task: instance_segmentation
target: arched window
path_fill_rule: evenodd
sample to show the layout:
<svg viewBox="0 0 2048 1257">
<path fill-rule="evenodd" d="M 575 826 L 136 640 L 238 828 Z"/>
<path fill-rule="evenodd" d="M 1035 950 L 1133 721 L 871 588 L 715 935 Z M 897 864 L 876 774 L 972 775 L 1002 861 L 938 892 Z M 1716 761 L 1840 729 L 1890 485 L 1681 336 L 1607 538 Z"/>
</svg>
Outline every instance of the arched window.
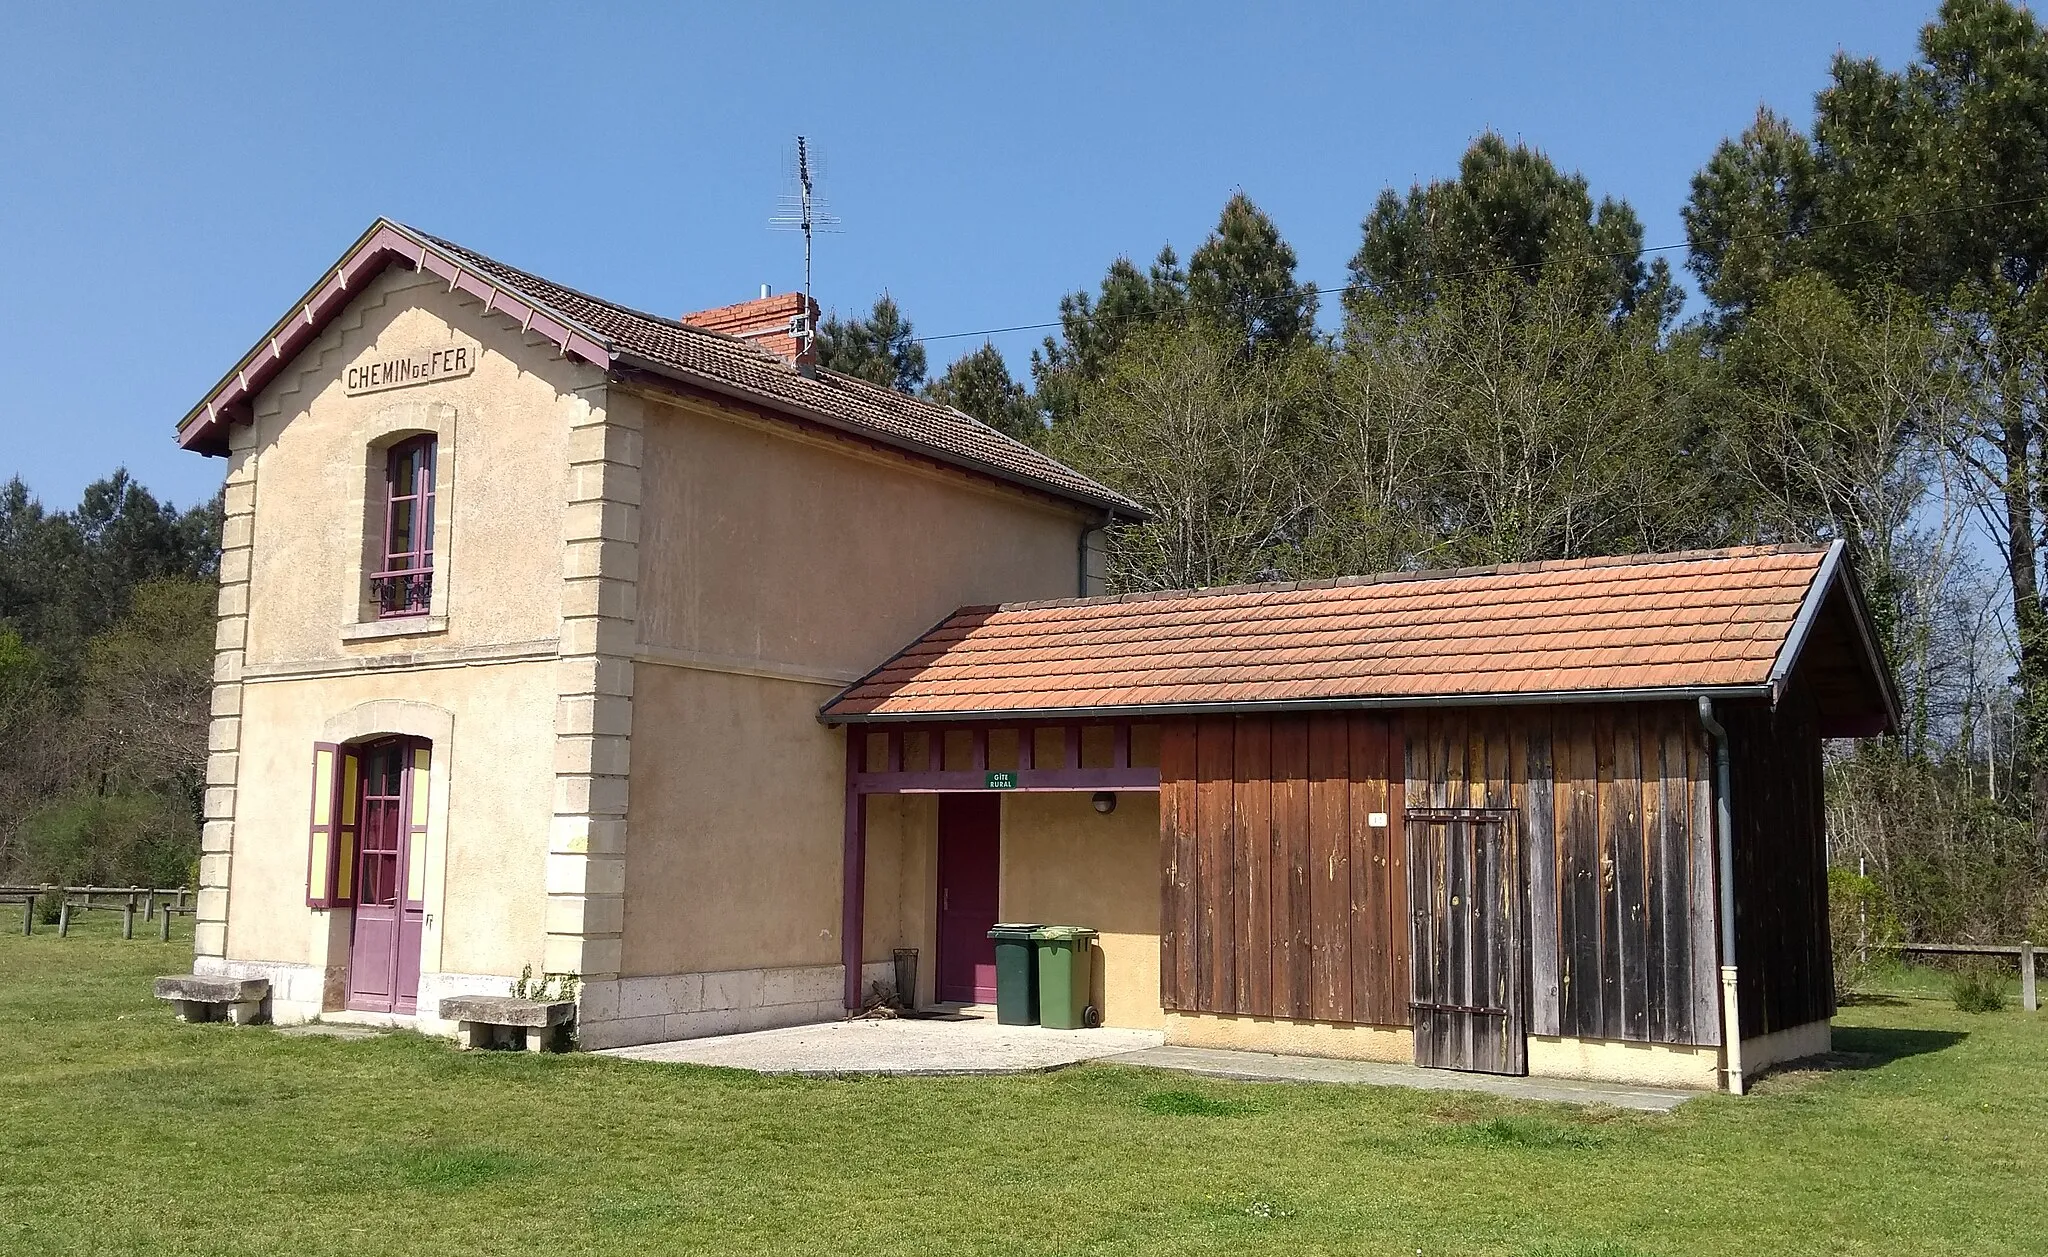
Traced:
<svg viewBox="0 0 2048 1257">
<path fill-rule="evenodd" d="M 371 579 L 371 596 L 381 618 L 428 614 L 431 602 L 434 549 L 435 436 L 429 434 L 410 438 L 391 447 L 387 454 L 384 534 L 380 566 Z"/>
</svg>

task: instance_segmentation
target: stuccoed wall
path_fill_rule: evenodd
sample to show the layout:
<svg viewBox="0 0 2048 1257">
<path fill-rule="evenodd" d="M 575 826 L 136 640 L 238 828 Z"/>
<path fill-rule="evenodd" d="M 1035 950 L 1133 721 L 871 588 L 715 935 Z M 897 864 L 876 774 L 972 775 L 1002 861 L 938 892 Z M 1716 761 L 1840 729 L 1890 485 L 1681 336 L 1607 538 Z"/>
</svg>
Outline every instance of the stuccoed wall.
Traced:
<svg viewBox="0 0 2048 1257">
<path fill-rule="evenodd" d="M 374 280 L 304 353 L 256 398 L 254 425 L 233 429 L 199 924 L 200 969 L 272 965 L 289 978 L 293 1014 L 337 1006 L 349 927 L 346 909 L 319 913 L 304 906 L 313 742 L 388 732 L 433 737 L 433 809 L 427 847 L 429 925 L 422 960 L 422 1014 L 429 1014 L 436 974 L 468 984 L 512 979 L 526 963 L 541 964 L 546 863 L 559 757 L 556 732 L 573 431 L 603 422 L 604 378 L 596 368 L 570 359 L 431 277 L 395 267 Z M 381 541 L 383 445 L 422 430 L 438 434 L 435 585 L 430 617 L 378 623 L 365 601 L 365 578 Z M 478 347 L 473 375 L 351 398 L 341 376 L 351 363 L 453 344 Z"/>
<path fill-rule="evenodd" d="M 838 689 L 962 604 L 1072 596 L 1077 586 L 1081 515 L 1032 497 L 711 405 L 677 405 L 613 390 L 613 414 L 638 410 L 644 441 L 626 896 L 622 973 L 631 976 L 838 963 L 845 735 L 818 723 L 817 707 Z M 916 946 L 916 932 L 887 926 L 900 875 L 870 863 L 868 957 L 883 961 L 899 937 Z M 875 858 L 895 859 L 884 842 Z"/>
</svg>

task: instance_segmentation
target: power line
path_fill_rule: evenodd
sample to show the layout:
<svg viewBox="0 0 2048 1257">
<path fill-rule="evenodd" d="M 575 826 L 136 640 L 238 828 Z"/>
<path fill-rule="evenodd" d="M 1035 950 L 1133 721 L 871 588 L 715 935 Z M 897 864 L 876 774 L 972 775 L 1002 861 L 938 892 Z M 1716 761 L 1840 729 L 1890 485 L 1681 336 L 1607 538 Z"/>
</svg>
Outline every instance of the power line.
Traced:
<svg viewBox="0 0 2048 1257">
<path fill-rule="evenodd" d="M 1821 225 L 1818 230 L 1839 230 L 1882 223 L 1985 211 L 2048 200 L 2048 195 L 2033 195 L 1949 209 L 1882 215 Z M 1063 319 L 1045 322 L 912 338 L 918 343 L 995 335 L 1023 331 L 1047 330 L 1064 326 Z M 1491 274 L 1518 272 L 1547 265 L 1547 261 L 1496 265 L 1443 274 L 1432 277 L 1438 282 Z M 1631 260 L 1652 254 L 1690 248 L 1690 242 L 1678 242 L 1605 255 L 1614 261 Z M 1796 230 L 1749 233 L 1727 237 L 1727 243 L 1787 239 L 1799 234 Z M 1318 295 L 1338 295 L 1373 286 L 1361 283 L 1316 289 Z"/>
</svg>

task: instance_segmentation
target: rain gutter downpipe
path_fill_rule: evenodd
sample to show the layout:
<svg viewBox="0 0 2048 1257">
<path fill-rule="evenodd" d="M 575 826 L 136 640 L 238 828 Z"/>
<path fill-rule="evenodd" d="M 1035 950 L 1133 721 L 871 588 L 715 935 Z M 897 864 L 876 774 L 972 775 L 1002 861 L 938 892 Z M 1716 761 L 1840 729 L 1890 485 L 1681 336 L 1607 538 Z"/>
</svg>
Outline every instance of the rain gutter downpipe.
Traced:
<svg viewBox="0 0 2048 1257">
<path fill-rule="evenodd" d="M 1726 730 L 1715 718 L 1712 698 L 1703 694 L 1697 699 L 1701 724 L 1714 742 L 1715 773 L 1715 822 L 1719 872 L 1720 972 L 1722 993 L 1725 1088 L 1730 1094 L 1741 1095 L 1746 1091 L 1742 1065 L 1735 921 L 1735 897 L 1732 849 L 1732 816 L 1730 798 L 1730 755 Z"/>
</svg>

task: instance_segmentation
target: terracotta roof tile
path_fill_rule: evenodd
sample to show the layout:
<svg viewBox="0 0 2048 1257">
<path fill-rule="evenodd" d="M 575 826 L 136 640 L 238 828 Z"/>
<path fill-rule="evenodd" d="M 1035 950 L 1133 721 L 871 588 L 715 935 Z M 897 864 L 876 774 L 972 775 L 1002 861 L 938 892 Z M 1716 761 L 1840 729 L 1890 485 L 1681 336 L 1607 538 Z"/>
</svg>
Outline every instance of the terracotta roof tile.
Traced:
<svg viewBox="0 0 2048 1257">
<path fill-rule="evenodd" d="M 1307 700 L 1378 702 L 1486 695 L 1516 696 L 1764 685 L 1824 564 L 1825 547 L 1783 547 L 1591 559 L 1439 573 L 1399 573 L 1306 585 L 1273 585 L 964 608 L 827 704 L 829 719 L 1273 704 Z"/>
</svg>

